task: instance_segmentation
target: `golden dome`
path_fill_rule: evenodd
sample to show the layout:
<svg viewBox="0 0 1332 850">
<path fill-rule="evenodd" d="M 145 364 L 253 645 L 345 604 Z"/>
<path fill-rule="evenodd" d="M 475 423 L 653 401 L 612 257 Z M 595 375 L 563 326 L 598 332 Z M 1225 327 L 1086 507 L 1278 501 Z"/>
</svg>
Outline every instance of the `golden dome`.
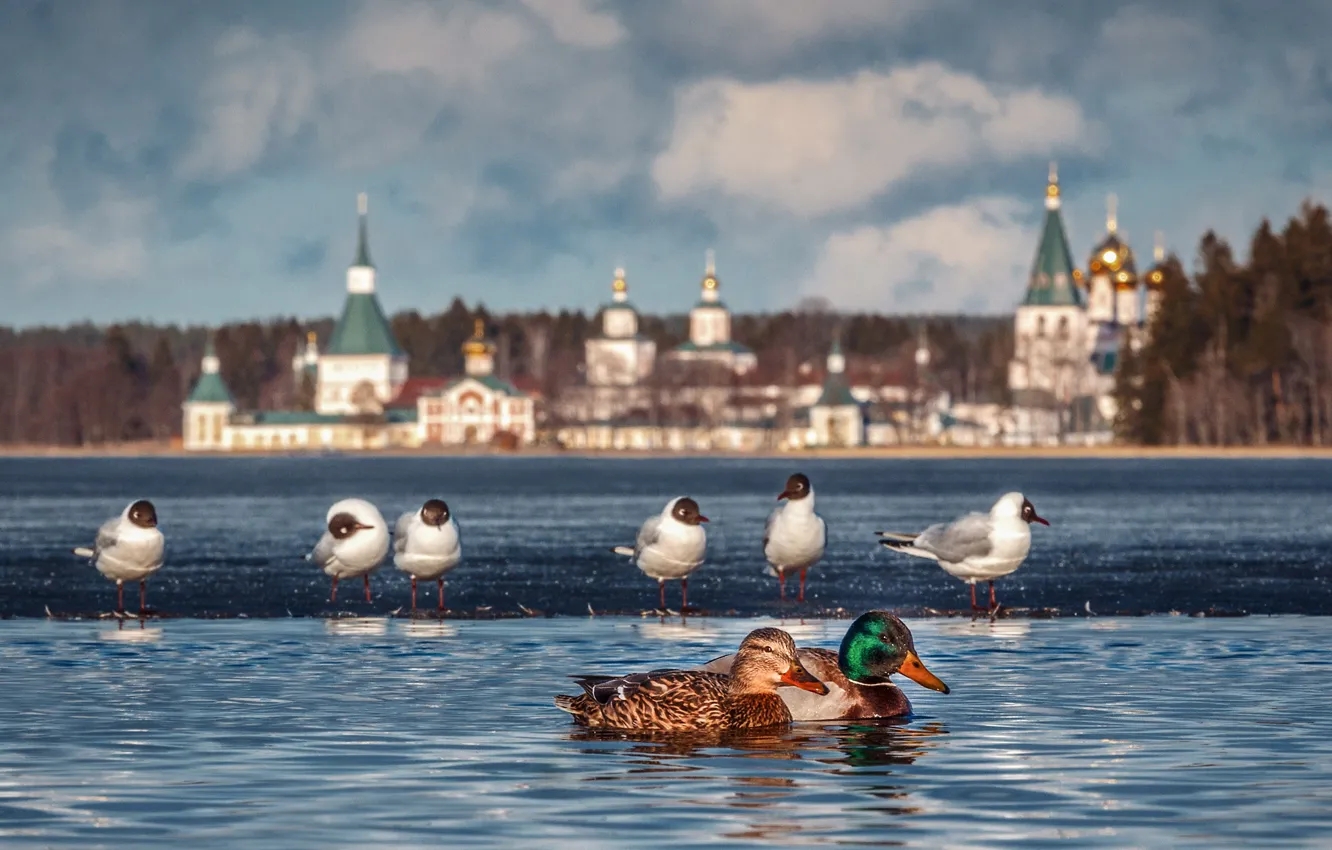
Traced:
<svg viewBox="0 0 1332 850">
<path fill-rule="evenodd" d="M 483 356 L 493 352 L 494 345 L 485 337 L 485 323 L 483 319 L 477 318 L 474 325 L 474 335 L 463 344 L 462 349 L 465 356 Z"/>
<path fill-rule="evenodd" d="M 1088 265 L 1089 273 L 1093 276 L 1108 276 L 1116 287 L 1122 289 L 1132 289 L 1138 285 L 1138 277 L 1135 260 L 1131 247 L 1119 237 L 1118 233 L 1112 232 L 1092 250 Z"/>
<path fill-rule="evenodd" d="M 615 272 L 615 277 L 612 286 L 614 292 L 627 292 L 627 284 L 625 278 L 625 270 L 622 268 L 617 268 Z"/>
</svg>

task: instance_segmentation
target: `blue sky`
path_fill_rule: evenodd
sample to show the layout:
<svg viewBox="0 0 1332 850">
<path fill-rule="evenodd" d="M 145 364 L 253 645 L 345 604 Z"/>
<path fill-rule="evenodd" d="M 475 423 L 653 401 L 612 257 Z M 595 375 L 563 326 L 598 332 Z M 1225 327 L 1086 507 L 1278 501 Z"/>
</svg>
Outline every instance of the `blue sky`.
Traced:
<svg viewBox="0 0 1332 850">
<path fill-rule="evenodd" d="M 1243 243 L 1264 214 L 1285 219 L 1305 197 L 1332 197 L 1331 4 L 1310 0 L 1148 3 L 961 0 L 655 0 L 650 3 L 544 0 L 442 3 L 336 0 L 212 3 L 177 0 L 11 1 L 0 5 L 0 263 L 5 325 L 136 319 L 196 323 L 282 315 L 312 317 L 336 313 L 354 246 L 356 192 L 370 193 L 371 246 L 386 308 L 440 311 L 455 296 L 496 309 L 591 308 L 607 299 L 614 266 L 626 265 L 633 302 L 651 312 L 681 312 L 695 300 L 706 248 L 714 247 L 725 300 L 738 311 L 779 310 L 820 294 L 842 309 L 1006 313 L 1020 296 L 1034 249 L 1048 160 L 1058 159 L 1070 238 L 1081 259 L 1104 230 L 1105 194 L 1118 193 L 1120 228 L 1145 260 L 1157 229 L 1188 260 L 1206 227 Z"/>
</svg>

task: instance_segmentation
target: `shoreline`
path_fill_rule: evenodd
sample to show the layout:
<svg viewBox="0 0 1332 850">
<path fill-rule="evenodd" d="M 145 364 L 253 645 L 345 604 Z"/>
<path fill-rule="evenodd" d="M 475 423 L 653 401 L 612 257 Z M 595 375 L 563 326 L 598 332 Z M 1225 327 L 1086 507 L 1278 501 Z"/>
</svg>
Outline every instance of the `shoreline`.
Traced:
<svg viewBox="0 0 1332 850">
<path fill-rule="evenodd" d="M 25 459 L 50 458 L 187 458 L 324 457 L 330 459 L 352 457 L 436 457 L 443 458 L 474 457 L 521 458 L 650 459 L 716 458 L 721 459 L 846 459 L 907 460 L 932 459 L 946 460 L 1028 458 L 1061 459 L 1302 459 L 1332 458 L 1332 446 L 1134 446 L 1130 445 L 1021 447 L 1017 446 L 974 447 L 927 445 L 916 446 L 806 449 L 795 451 L 692 451 L 564 450 L 541 447 L 508 451 L 481 448 L 444 451 L 429 449 L 394 449 L 336 452 L 279 452 L 267 451 L 191 452 L 174 445 L 158 443 L 133 443 L 78 447 L 30 445 L 0 447 L 0 458 Z"/>
</svg>

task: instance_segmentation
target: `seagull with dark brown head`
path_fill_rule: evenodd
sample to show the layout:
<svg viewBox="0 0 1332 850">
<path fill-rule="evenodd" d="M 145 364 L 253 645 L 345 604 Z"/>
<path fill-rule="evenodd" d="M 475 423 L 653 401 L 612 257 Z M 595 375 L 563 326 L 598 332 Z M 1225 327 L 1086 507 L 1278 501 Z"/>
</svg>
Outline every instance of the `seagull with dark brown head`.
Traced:
<svg viewBox="0 0 1332 850">
<path fill-rule="evenodd" d="M 708 518 L 702 515 L 696 501 L 688 497 L 680 497 L 669 501 L 661 513 L 648 518 L 641 527 L 633 547 L 621 546 L 611 548 L 613 552 L 630 558 L 641 571 L 659 582 L 661 609 L 665 610 L 664 584 L 666 580 L 678 579 L 682 581 L 682 610 L 687 607 L 687 582 L 689 575 L 703 563 L 706 553 L 706 531 L 701 525 L 708 522 Z"/>
<path fill-rule="evenodd" d="M 1037 515 L 1033 504 L 1019 492 L 1009 492 L 1002 496 L 987 514 L 971 513 L 949 523 L 938 523 L 917 534 L 877 531 L 882 546 L 918 557 L 935 560 L 947 572 L 971 585 L 972 611 L 997 611 L 999 607 L 995 597 L 994 580 L 1012 573 L 1023 563 L 1029 552 L 1031 543 L 1031 523 L 1038 523 L 1049 526 L 1049 522 Z M 975 583 L 982 580 L 989 582 L 990 604 L 989 609 L 982 609 L 976 604 Z"/>
<path fill-rule="evenodd" d="M 814 510 L 814 491 L 808 477 L 800 472 L 788 477 L 784 490 L 777 497 L 781 504 L 771 513 L 765 526 L 763 544 L 764 554 L 770 566 L 770 572 L 779 578 L 781 600 L 785 600 L 785 581 L 788 573 L 798 571 L 800 584 L 798 601 L 803 602 L 807 569 L 822 559 L 826 544 L 826 523 Z"/>
<path fill-rule="evenodd" d="M 326 520 L 326 529 L 312 552 L 305 557 L 322 568 L 332 579 L 331 602 L 335 602 L 339 579 L 363 577 L 366 601 L 371 601 L 369 574 L 381 565 L 388 553 L 389 537 L 387 525 L 380 511 L 366 500 L 352 498 L 341 500 L 330 507 Z"/>
<path fill-rule="evenodd" d="M 418 511 L 405 513 L 398 519 L 394 534 L 394 560 L 397 567 L 411 576 L 412 596 L 411 611 L 416 611 L 417 579 L 434 580 L 438 583 L 438 612 L 444 613 L 444 576 L 461 562 L 460 531 L 446 503 L 442 499 L 433 498 L 426 501 Z"/>
<path fill-rule="evenodd" d="M 162 567 L 164 556 L 164 536 L 158 528 L 158 518 L 154 505 L 149 500 L 138 500 L 129 504 L 119 516 L 111 518 L 99 528 L 93 548 L 80 547 L 73 550 L 75 555 L 91 559 L 97 570 L 117 583 L 117 612 L 123 612 L 123 584 L 127 581 L 138 581 L 140 586 L 140 613 L 146 611 L 146 579 Z"/>
</svg>

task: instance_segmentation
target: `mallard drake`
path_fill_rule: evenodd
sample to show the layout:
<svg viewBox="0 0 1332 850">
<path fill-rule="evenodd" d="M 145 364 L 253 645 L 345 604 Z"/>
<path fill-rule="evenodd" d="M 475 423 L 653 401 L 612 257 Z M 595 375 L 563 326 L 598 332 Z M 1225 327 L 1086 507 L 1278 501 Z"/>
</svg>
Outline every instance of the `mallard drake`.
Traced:
<svg viewBox="0 0 1332 850">
<path fill-rule="evenodd" d="M 789 724 L 793 717 L 776 690 L 781 684 L 818 694 L 826 694 L 829 688 L 809 673 L 798 660 L 795 642 L 787 632 L 774 628 L 762 628 L 752 631 L 741 644 L 727 675 L 688 670 L 661 670 L 618 677 L 587 676 L 573 677 L 585 692 L 579 696 L 558 695 L 554 705 L 572 715 L 576 723 L 589 727 L 676 732 L 761 728 Z"/>
<path fill-rule="evenodd" d="M 899 618 L 885 611 L 871 611 L 862 615 L 853 622 L 843 639 L 838 652 L 820 648 L 800 648 L 797 660 L 812 674 L 827 685 L 826 693 L 818 695 L 784 689 L 779 693 L 794 721 L 812 721 L 904 716 L 911 713 L 911 705 L 905 694 L 888 680 L 891 673 L 899 673 L 927 688 L 947 694 L 950 688 L 927 669 L 916 654 L 911 632 Z M 701 672 L 728 673 L 739 656 L 727 654 L 695 669 Z"/>
</svg>

